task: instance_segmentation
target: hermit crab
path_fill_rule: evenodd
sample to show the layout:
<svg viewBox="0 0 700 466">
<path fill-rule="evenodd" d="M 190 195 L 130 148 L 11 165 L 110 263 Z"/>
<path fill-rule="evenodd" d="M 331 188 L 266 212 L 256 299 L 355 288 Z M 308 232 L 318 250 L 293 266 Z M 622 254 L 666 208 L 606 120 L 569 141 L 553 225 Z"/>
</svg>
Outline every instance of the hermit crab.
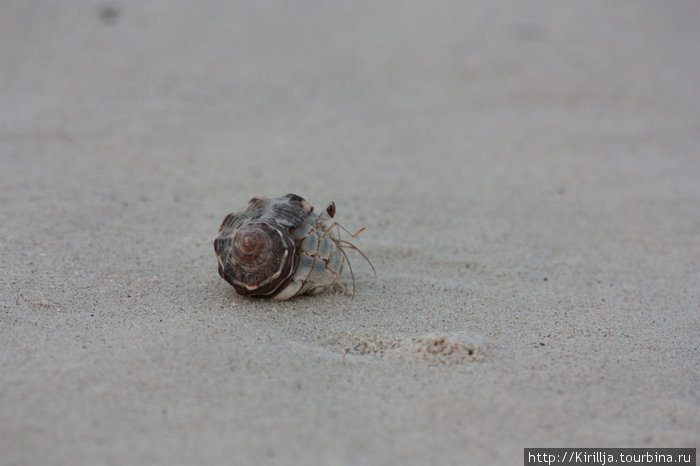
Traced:
<svg viewBox="0 0 700 466">
<path fill-rule="evenodd" d="M 341 238 L 341 230 L 354 239 L 364 228 L 352 235 L 334 220 L 336 203 L 332 202 L 319 214 L 315 213 L 313 207 L 303 198 L 293 193 L 277 198 L 253 197 L 244 211 L 227 215 L 220 227 L 214 246 L 218 262 L 218 274 L 233 286 L 237 293 L 246 296 L 268 297 L 280 301 L 302 294 L 314 295 L 322 292 L 335 284 L 342 271 L 344 263 L 348 263 L 353 283 L 353 296 L 355 287 L 354 275 L 344 248 L 358 251 L 374 271 L 374 267 L 364 254 L 351 243 Z"/>
</svg>

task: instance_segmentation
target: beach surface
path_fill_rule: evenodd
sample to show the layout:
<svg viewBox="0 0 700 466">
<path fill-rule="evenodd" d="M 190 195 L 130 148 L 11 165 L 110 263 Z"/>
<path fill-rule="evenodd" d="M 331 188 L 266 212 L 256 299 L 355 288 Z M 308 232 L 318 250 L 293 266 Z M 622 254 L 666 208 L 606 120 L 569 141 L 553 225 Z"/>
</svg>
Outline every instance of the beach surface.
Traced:
<svg viewBox="0 0 700 466">
<path fill-rule="evenodd" d="M 520 465 L 525 447 L 699 447 L 700 419 L 700 5 L 696 2 L 407 2 L 45 1 L 5 0 L 0 3 L 0 465 L 292 464 L 317 465 Z M 377 275 L 355 251 L 348 250 L 356 282 L 355 298 L 347 273 L 333 291 L 283 302 L 241 298 L 219 277 L 212 242 L 225 215 L 242 208 L 253 195 L 273 196 L 300 194 L 319 210 L 335 200 L 338 221 L 351 232 L 367 227 L 353 242 L 370 258 Z"/>
</svg>

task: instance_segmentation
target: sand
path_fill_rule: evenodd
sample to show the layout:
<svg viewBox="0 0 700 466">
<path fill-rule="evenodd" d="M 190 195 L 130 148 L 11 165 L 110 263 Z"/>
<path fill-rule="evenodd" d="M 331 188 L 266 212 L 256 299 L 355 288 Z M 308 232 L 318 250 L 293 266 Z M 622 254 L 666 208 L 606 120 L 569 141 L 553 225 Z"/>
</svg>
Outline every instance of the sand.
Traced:
<svg viewBox="0 0 700 466">
<path fill-rule="evenodd" d="M 48 2 L 17 0 L 0 4 L 0 465 L 372 464 L 521 465 L 524 446 L 697 447 L 700 436 L 700 9 L 696 2 L 440 2 L 206 2 L 182 1 Z M 339 290 L 280 303 L 239 297 L 218 275 L 212 242 L 222 219 L 255 195 L 278 196 L 290 192 L 302 195 L 319 209 L 335 200 L 338 220 L 350 230 L 367 229 L 355 241 L 377 268 L 376 278 L 359 255 L 350 253 L 357 285 L 354 299 Z"/>
</svg>

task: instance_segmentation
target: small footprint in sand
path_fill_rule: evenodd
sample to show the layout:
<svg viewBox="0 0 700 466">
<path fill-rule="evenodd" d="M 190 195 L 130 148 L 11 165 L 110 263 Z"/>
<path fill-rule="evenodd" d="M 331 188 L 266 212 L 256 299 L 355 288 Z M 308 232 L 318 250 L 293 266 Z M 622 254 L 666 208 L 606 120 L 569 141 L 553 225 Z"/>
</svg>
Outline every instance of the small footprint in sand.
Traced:
<svg viewBox="0 0 700 466">
<path fill-rule="evenodd" d="M 344 349 L 346 354 L 361 355 L 374 355 L 392 360 L 407 361 L 411 360 L 442 364 L 457 364 L 465 362 L 474 362 L 483 360 L 487 352 L 487 346 L 479 335 L 462 333 L 442 334 L 435 333 L 416 337 L 401 337 L 359 338 Z"/>
</svg>

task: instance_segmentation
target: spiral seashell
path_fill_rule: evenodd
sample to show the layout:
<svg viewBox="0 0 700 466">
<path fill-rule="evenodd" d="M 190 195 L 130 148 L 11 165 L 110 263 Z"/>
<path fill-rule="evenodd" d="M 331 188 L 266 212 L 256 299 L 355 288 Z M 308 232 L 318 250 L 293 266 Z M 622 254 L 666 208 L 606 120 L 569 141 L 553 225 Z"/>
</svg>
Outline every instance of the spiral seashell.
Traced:
<svg viewBox="0 0 700 466">
<path fill-rule="evenodd" d="M 314 213 L 313 208 L 306 200 L 294 193 L 277 198 L 253 197 L 243 212 L 229 214 L 224 220 L 214 243 L 218 264 L 219 275 L 232 285 L 239 294 L 246 296 L 272 297 L 277 300 L 283 300 L 299 294 L 318 294 L 334 284 L 342 272 L 343 262 L 347 259 L 341 247 L 356 248 L 340 238 L 340 227 L 336 222 L 328 223 L 335 216 L 335 205 L 332 201 L 321 214 Z"/>
</svg>

